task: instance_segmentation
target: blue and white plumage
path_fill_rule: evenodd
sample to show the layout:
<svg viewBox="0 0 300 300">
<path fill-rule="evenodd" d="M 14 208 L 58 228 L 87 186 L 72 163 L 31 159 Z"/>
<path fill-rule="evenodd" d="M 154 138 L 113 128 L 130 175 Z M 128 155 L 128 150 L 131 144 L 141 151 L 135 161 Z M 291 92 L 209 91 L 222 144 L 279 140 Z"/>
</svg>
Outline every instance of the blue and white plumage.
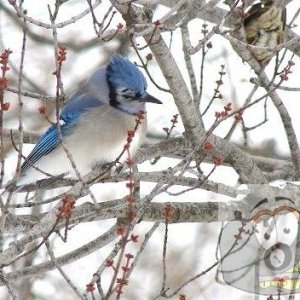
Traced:
<svg viewBox="0 0 300 300">
<path fill-rule="evenodd" d="M 145 77 L 137 67 L 127 59 L 119 55 L 113 55 L 110 61 L 106 66 L 99 68 L 81 88 L 67 101 L 60 114 L 60 127 L 63 143 L 70 153 L 76 165 L 77 170 L 83 175 L 90 171 L 93 166 L 100 163 L 110 162 L 116 159 L 121 152 L 126 141 L 128 129 L 134 129 L 136 115 L 141 110 L 145 110 L 145 102 L 162 103 L 146 92 L 147 85 Z M 41 137 L 21 167 L 21 174 L 18 184 L 23 184 L 35 181 L 46 177 L 45 174 L 32 167 L 33 165 L 39 169 L 51 175 L 58 175 L 66 173 L 74 176 L 75 172 L 62 146 L 57 124 L 50 127 Z M 145 138 L 147 125 L 145 119 L 138 129 L 133 140 L 130 150 L 133 156 Z"/>
</svg>

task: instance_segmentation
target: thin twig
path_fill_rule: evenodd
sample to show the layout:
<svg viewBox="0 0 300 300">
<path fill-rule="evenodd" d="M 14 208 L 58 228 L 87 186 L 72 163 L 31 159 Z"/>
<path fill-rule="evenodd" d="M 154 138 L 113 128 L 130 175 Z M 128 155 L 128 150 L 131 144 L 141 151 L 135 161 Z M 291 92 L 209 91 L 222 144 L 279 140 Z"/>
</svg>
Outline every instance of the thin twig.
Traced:
<svg viewBox="0 0 300 300">
<path fill-rule="evenodd" d="M 64 279 L 74 292 L 79 298 L 83 300 L 87 300 L 88 298 L 84 296 L 79 292 L 78 288 L 74 285 L 69 277 L 63 270 L 57 262 L 56 258 L 50 244 L 49 240 L 46 240 L 45 243 L 47 250 L 51 259 L 54 263 L 56 268 L 60 273 Z"/>
</svg>

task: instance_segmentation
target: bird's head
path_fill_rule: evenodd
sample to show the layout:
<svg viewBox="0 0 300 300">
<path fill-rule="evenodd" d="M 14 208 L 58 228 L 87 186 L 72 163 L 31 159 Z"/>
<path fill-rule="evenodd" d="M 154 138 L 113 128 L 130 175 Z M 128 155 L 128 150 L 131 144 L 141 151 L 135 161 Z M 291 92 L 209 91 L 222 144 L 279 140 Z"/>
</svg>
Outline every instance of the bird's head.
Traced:
<svg viewBox="0 0 300 300">
<path fill-rule="evenodd" d="M 149 102 L 161 104 L 161 101 L 160 101 L 146 92 L 147 84 L 146 80 L 141 71 L 132 63 L 128 59 L 123 57 L 119 55 L 113 55 L 107 67 L 107 81 L 109 86 L 110 92 L 110 104 L 115 107 L 123 111 L 133 115 L 137 114 L 141 110 L 143 110 L 145 102 Z"/>
</svg>

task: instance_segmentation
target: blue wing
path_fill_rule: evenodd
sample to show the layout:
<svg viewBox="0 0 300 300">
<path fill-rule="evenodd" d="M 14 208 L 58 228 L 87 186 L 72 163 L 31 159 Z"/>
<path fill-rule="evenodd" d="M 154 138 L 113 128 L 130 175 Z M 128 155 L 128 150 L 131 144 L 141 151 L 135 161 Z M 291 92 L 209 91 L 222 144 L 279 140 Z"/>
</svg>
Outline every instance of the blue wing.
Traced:
<svg viewBox="0 0 300 300">
<path fill-rule="evenodd" d="M 62 137 L 66 136 L 72 132 L 72 129 L 76 126 L 76 122 L 80 117 L 83 113 L 94 107 L 104 104 L 96 98 L 85 95 L 81 95 L 80 97 L 73 97 L 67 102 L 62 111 L 60 117 L 61 125 L 60 125 Z M 42 157 L 48 154 L 56 148 L 61 142 L 60 138 L 57 124 L 50 127 L 41 137 L 37 142 L 34 148 L 27 158 L 25 162 L 21 165 L 21 173 L 25 172 L 29 168 L 33 165 Z"/>
</svg>

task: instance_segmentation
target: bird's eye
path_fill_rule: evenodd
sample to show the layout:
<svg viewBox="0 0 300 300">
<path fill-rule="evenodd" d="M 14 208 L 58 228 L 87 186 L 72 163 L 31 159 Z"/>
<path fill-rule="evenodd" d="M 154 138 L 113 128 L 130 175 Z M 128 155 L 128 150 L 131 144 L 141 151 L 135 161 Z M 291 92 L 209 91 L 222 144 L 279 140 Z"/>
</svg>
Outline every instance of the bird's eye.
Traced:
<svg viewBox="0 0 300 300">
<path fill-rule="evenodd" d="M 141 93 L 139 92 L 136 93 L 136 98 L 141 98 Z"/>
<path fill-rule="evenodd" d="M 136 97 L 136 93 L 133 91 L 126 88 L 126 89 L 121 90 L 121 96 L 126 99 L 134 99 Z"/>
</svg>

